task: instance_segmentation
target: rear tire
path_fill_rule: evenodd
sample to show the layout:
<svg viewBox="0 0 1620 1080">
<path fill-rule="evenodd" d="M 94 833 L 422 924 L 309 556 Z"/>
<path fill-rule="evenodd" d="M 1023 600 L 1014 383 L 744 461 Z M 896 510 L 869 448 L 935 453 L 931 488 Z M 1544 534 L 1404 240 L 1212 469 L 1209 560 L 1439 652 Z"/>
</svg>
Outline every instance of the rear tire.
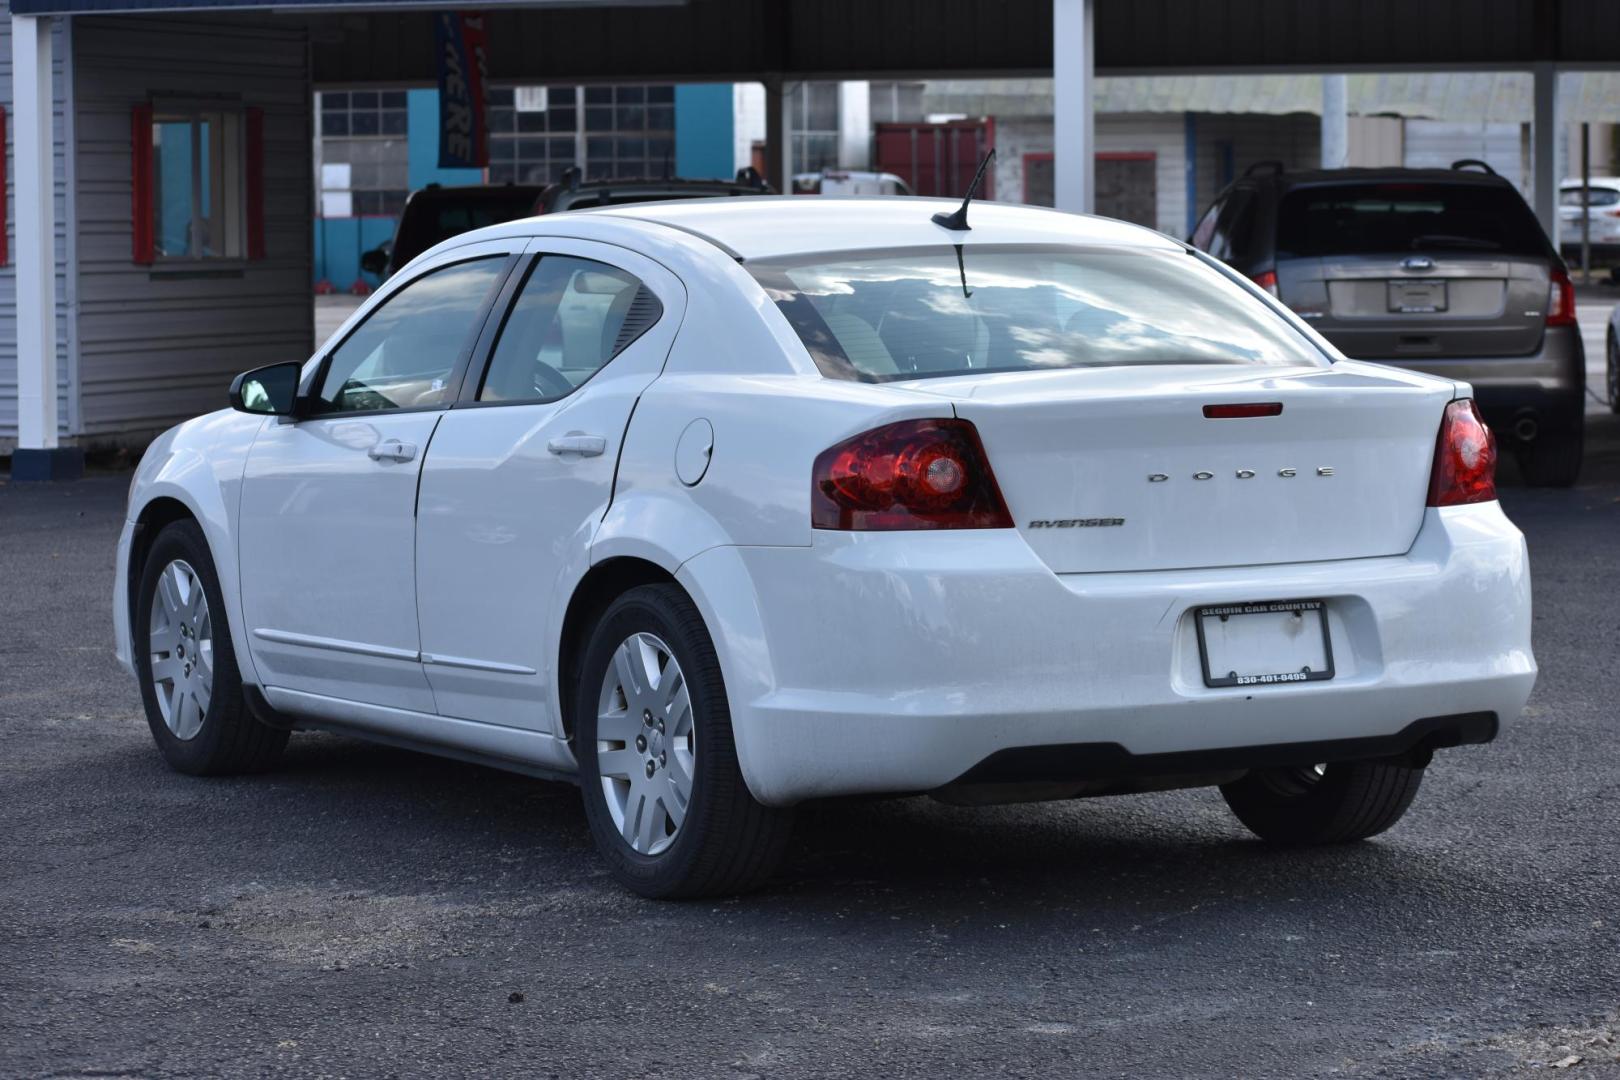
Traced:
<svg viewBox="0 0 1620 1080">
<path fill-rule="evenodd" d="M 671 899 L 738 893 L 757 888 L 770 878 L 785 850 L 791 828 L 791 811 L 763 806 L 749 793 L 738 763 L 724 682 L 711 639 L 691 598 L 675 584 L 634 587 L 612 603 L 592 629 L 573 711 L 584 808 L 596 845 L 619 883 L 648 898 Z"/>
<path fill-rule="evenodd" d="M 1381 833 L 1397 823 L 1411 804 L 1421 783 L 1424 770 L 1391 762 L 1367 761 L 1300 767 L 1255 770 L 1240 780 L 1220 787 L 1233 814 L 1256 835 L 1270 842 L 1293 845 L 1331 844 L 1357 841 Z"/>
<path fill-rule="evenodd" d="M 245 699 L 218 577 L 204 536 L 197 523 L 186 519 L 166 525 L 154 540 L 140 574 L 131 636 L 133 655 L 151 735 L 168 764 L 177 771 L 195 775 L 216 775 L 262 771 L 276 763 L 288 740 L 288 731 L 271 728 L 254 718 Z"/>
<path fill-rule="evenodd" d="M 1574 485 L 1579 478 L 1584 452 L 1584 417 L 1579 412 L 1545 427 L 1532 442 L 1521 445 L 1518 451 L 1518 458 L 1527 483 L 1535 487 L 1551 487 L 1566 488 Z"/>
</svg>

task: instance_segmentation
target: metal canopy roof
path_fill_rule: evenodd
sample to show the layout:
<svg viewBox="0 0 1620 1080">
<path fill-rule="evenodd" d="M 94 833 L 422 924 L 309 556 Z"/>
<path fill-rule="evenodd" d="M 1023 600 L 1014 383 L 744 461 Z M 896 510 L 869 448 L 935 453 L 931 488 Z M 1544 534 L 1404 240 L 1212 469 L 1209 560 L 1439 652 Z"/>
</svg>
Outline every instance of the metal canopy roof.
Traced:
<svg viewBox="0 0 1620 1080">
<path fill-rule="evenodd" d="M 1052 0 L 669 0 L 651 5 L 618 0 L 484 0 L 476 6 L 489 10 L 491 77 L 542 81 L 641 78 L 726 81 L 779 73 L 790 78 L 1038 75 L 1052 70 Z M 1620 67 L 1620 3 L 1615 0 L 1095 0 L 1096 68 L 1102 72 L 1348 71 L 1523 68 L 1540 61 L 1575 67 Z M 10 0 L 14 14 L 269 9 L 308 23 L 314 32 L 316 80 L 321 83 L 426 82 L 433 78 L 431 15 L 412 0 Z"/>
<path fill-rule="evenodd" d="M 1096 79 L 1094 97 L 1096 114 L 1320 114 L 1322 106 L 1322 74 L 1146 75 L 1108 76 Z M 1533 115 L 1533 77 L 1529 71 L 1358 73 L 1347 78 L 1348 113 L 1364 116 L 1389 115 L 1473 123 L 1523 123 Z M 998 121 L 1019 117 L 1052 117 L 1054 108 L 1052 80 L 1047 78 L 927 80 L 922 102 L 923 113 L 997 117 Z M 1620 118 L 1620 71 L 1567 71 L 1559 75 L 1559 115 L 1564 122 L 1613 122 Z"/>
</svg>

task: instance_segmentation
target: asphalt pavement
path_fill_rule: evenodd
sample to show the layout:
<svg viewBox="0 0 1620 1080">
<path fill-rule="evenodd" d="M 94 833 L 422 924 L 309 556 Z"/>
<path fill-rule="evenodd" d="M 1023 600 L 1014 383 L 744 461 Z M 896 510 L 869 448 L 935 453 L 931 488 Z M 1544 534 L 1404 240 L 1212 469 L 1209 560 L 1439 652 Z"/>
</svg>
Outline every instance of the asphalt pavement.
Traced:
<svg viewBox="0 0 1620 1080">
<path fill-rule="evenodd" d="M 1252 841 L 1212 790 L 977 810 L 914 799 L 807 807 L 788 863 L 772 888 L 740 899 L 684 904 L 646 902 L 617 889 L 593 854 L 575 789 L 325 735 L 295 735 L 283 768 L 262 777 L 201 780 L 169 773 L 150 744 L 136 689 L 111 658 L 110 567 L 128 474 L 105 474 L 64 486 L 0 487 L 0 1076 L 477 1076 L 748 1077 L 1620 1075 L 1620 714 L 1620 418 L 1593 408 L 1589 468 L 1574 491 L 1503 490 L 1503 503 L 1531 540 L 1540 680 L 1527 712 L 1493 744 L 1441 753 L 1406 819 L 1386 836 L 1359 845 L 1288 853 Z"/>
</svg>

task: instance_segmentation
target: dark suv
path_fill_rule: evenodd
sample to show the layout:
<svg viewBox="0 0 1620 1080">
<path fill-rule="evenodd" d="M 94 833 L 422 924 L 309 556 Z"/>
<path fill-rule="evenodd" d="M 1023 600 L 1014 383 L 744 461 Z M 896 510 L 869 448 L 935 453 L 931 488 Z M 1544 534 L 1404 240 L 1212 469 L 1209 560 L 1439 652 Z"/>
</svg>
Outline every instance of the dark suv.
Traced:
<svg viewBox="0 0 1620 1080">
<path fill-rule="evenodd" d="M 547 186 L 506 184 L 443 187 L 433 183 L 413 193 L 407 200 L 393 240 L 361 255 L 361 269 L 384 280 L 421 253 L 446 239 L 474 229 L 539 214 L 672 199 L 772 194 L 772 190 L 752 167 L 740 170 L 735 179 L 635 178 L 584 180 L 578 167 L 565 170 L 561 181 Z"/>
<path fill-rule="evenodd" d="M 1518 191 L 1480 162 L 1463 160 L 1449 170 L 1371 169 L 1289 172 L 1276 162 L 1259 163 L 1221 193 L 1195 228 L 1191 244 L 1231 264 L 1288 305 L 1348 357 L 1389 363 L 1470 383 L 1488 422 L 1517 457 L 1530 484 L 1568 487 L 1578 476 L 1583 452 L 1584 352 L 1576 323 L 1573 287 L 1564 264 Z"/>
</svg>

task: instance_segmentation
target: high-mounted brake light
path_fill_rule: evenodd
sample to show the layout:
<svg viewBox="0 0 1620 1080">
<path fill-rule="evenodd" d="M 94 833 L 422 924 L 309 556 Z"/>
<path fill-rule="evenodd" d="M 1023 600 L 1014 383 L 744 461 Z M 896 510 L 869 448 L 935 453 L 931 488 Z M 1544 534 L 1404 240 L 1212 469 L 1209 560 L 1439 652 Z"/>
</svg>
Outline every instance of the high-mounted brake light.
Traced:
<svg viewBox="0 0 1620 1080">
<path fill-rule="evenodd" d="M 1428 505 L 1439 507 L 1492 501 L 1496 499 L 1495 472 L 1497 460 L 1495 437 L 1483 421 L 1472 398 L 1452 401 L 1446 408 L 1440 427 L 1431 475 Z"/>
<path fill-rule="evenodd" d="M 1576 325 L 1575 294 L 1573 284 L 1567 272 L 1561 269 L 1554 269 L 1551 274 L 1551 280 L 1546 319 L 1547 327 Z"/>
<path fill-rule="evenodd" d="M 977 431 L 970 422 L 955 418 L 906 421 L 887 425 L 853 437 L 821 453 L 814 463 L 811 499 L 813 528 L 864 531 L 893 530 L 1011 528 L 1013 523 L 990 467 Z"/>
<path fill-rule="evenodd" d="M 1278 401 L 1268 403 L 1245 403 L 1202 406 L 1203 417 L 1212 419 L 1231 418 L 1245 418 L 1264 417 L 1280 415 L 1284 406 Z"/>
<path fill-rule="evenodd" d="M 1280 297 L 1277 274 L 1271 269 L 1252 276 L 1252 280 L 1262 289 L 1274 297 Z"/>
</svg>

